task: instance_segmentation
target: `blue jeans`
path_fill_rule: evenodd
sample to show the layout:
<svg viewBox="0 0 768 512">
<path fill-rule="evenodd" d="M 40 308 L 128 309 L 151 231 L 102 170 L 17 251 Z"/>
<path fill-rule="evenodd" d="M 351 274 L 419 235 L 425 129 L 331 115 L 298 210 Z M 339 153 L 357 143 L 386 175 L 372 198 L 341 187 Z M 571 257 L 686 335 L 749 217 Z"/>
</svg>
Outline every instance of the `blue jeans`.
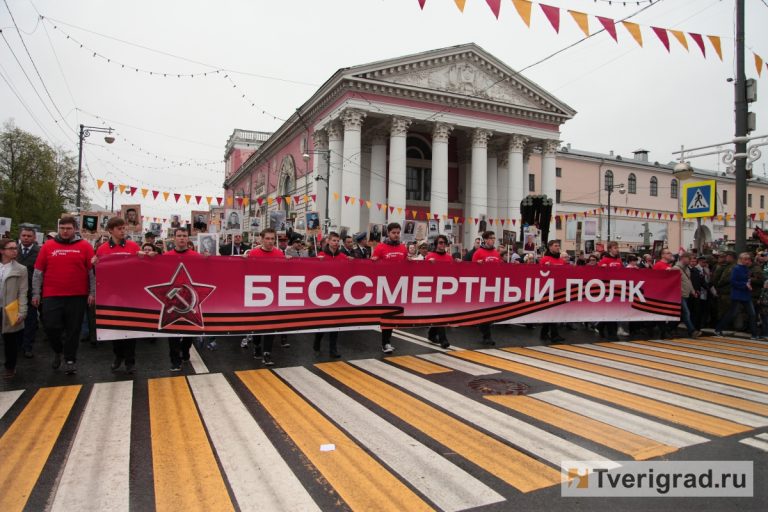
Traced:
<svg viewBox="0 0 768 512">
<path fill-rule="evenodd" d="M 755 309 L 752 301 L 750 300 L 743 301 L 741 300 L 731 299 L 731 306 L 723 318 L 718 323 L 715 330 L 720 333 L 725 327 L 729 326 L 736 314 L 740 305 L 744 307 L 749 317 L 750 328 L 752 337 L 757 337 L 758 334 Z"/>
<path fill-rule="evenodd" d="M 686 298 L 682 298 L 681 303 L 681 319 L 686 326 L 689 336 L 693 334 L 696 330 L 692 322 L 690 310 L 688 306 L 688 302 Z"/>
</svg>

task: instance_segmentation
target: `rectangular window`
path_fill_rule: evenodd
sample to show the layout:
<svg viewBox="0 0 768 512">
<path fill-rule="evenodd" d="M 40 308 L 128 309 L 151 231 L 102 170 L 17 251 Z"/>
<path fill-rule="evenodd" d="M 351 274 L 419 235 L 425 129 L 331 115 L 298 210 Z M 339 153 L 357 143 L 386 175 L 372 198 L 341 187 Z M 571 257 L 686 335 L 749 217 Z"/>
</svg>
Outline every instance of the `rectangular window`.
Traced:
<svg viewBox="0 0 768 512">
<path fill-rule="evenodd" d="M 562 223 L 561 218 L 560 216 L 556 216 L 555 219 L 556 227 L 555 225 L 556 230 L 561 230 L 562 228 Z"/>
<path fill-rule="evenodd" d="M 529 174 L 529 192 L 534 192 L 535 190 L 535 175 L 533 174 Z"/>
<path fill-rule="evenodd" d="M 562 175 L 562 169 L 560 167 L 556 167 L 556 177 L 561 177 Z"/>
<path fill-rule="evenodd" d="M 431 169 L 426 169 L 411 167 L 406 168 L 406 199 L 416 201 L 430 201 L 431 193 Z"/>
<path fill-rule="evenodd" d="M 556 202 L 558 205 L 561 201 L 561 190 L 557 189 L 556 192 Z"/>
<path fill-rule="evenodd" d="M 723 190 L 722 193 L 722 201 L 723 205 L 727 205 L 728 201 L 727 190 Z"/>
<path fill-rule="evenodd" d="M 765 199 L 764 195 L 761 195 L 760 198 L 760 209 L 765 209 L 765 203 L 764 199 Z"/>
<path fill-rule="evenodd" d="M 748 207 L 752 207 L 752 194 L 748 194 L 747 197 L 747 205 Z"/>
</svg>

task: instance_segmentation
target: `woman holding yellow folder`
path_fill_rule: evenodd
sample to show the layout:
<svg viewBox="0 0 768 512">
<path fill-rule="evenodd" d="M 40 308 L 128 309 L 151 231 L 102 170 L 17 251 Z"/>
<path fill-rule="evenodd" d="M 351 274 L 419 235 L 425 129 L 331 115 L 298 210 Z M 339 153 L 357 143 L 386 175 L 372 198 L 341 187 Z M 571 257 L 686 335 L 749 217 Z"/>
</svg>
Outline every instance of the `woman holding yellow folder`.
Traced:
<svg viewBox="0 0 768 512">
<path fill-rule="evenodd" d="M 22 334 L 28 305 L 27 300 L 28 280 L 26 267 L 16 262 L 16 258 L 18 250 L 17 240 L 3 239 L 0 242 L 0 300 L 3 313 L 2 326 L 2 337 L 5 349 L 5 368 L 4 379 L 15 377 L 15 372 L 19 343 L 19 339 Z"/>
</svg>

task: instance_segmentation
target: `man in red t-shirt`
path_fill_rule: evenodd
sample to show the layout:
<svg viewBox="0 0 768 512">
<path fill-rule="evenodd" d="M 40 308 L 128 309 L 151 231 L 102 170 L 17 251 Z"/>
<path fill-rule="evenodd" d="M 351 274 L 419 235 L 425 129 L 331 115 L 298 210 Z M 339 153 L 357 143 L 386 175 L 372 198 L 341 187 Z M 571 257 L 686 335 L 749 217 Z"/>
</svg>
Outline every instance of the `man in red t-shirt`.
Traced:
<svg viewBox="0 0 768 512">
<path fill-rule="evenodd" d="M 92 270 L 93 248 L 90 243 L 75 235 L 76 225 L 75 218 L 67 215 L 60 218 L 57 236 L 43 245 L 36 262 L 33 281 L 32 306 L 37 307 L 42 303 L 42 321 L 46 335 L 55 353 L 52 367 L 57 370 L 61 365 L 63 352 L 65 363 L 65 372 L 70 375 L 76 373 L 76 360 L 80 332 L 86 307 L 95 304 L 95 277 Z"/>
<path fill-rule="evenodd" d="M 261 232 L 261 245 L 250 250 L 247 255 L 248 258 L 262 258 L 285 259 L 285 255 L 281 249 L 276 246 L 277 237 L 275 229 L 267 228 Z M 271 355 L 274 339 L 274 334 L 253 336 L 254 344 L 254 358 L 263 360 L 264 366 L 274 366 Z M 281 335 L 281 345 L 284 349 L 290 347 L 286 335 Z"/>
<path fill-rule="evenodd" d="M 611 241 L 607 243 L 606 251 L 598 262 L 598 266 L 604 268 L 621 269 L 623 266 L 617 241 Z M 610 341 L 619 341 L 618 332 L 619 322 L 599 322 L 597 326 L 600 336 Z"/>
<path fill-rule="evenodd" d="M 547 266 L 556 266 L 567 265 L 567 261 L 561 258 L 561 248 L 559 240 L 550 240 L 547 244 L 547 250 L 540 260 L 540 264 Z M 566 340 L 559 335 L 558 325 L 556 321 L 552 323 L 543 323 L 540 335 L 541 341 L 547 341 L 555 343 L 560 343 Z"/>
<path fill-rule="evenodd" d="M 454 259 L 448 251 L 449 246 L 448 237 L 440 233 L 435 240 L 435 250 L 426 254 L 425 261 L 433 263 L 453 263 Z M 433 343 L 439 343 L 442 348 L 447 348 L 451 345 L 447 339 L 447 331 L 446 327 L 440 326 L 434 326 L 429 328 L 427 338 Z"/>
<path fill-rule="evenodd" d="M 190 361 L 190 350 L 194 337 L 188 336 L 186 337 L 168 337 L 169 355 L 171 362 L 171 371 L 176 372 L 181 371 L 182 364 Z M 189 234 L 185 228 L 174 228 L 174 249 L 163 253 L 160 257 L 173 257 L 183 260 L 203 257 L 201 254 L 190 248 Z"/>
<path fill-rule="evenodd" d="M 499 253 L 495 247 L 495 241 L 496 239 L 494 231 L 484 231 L 482 234 L 482 244 L 474 252 L 472 259 L 472 263 L 489 264 L 501 263 L 503 261 Z M 482 338 L 482 343 L 488 345 L 495 345 L 491 335 L 491 323 L 478 325 Z"/>
<path fill-rule="evenodd" d="M 400 241 L 401 227 L 399 223 L 394 222 L 387 225 L 387 238 L 377 245 L 373 252 L 371 259 L 373 261 L 392 261 L 399 262 L 406 261 L 408 256 L 407 248 Z M 395 349 L 390 342 L 393 330 L 381 328 L 382 336 L 381 340 L 383 353 L 392 353 Z"/>
<path fill-rule="evenodd" d="M 317 257 L 325 261 L 346 263 L 350 260 L 356 259 L 349 256 L 340 250 L 340 235 L 334 232 L 330 232 L 328 236 L 328 243 L 319 253 Z M 340 358 L 341 356 L 337 350 L 337 342 L 340 331 L 329 331 L 329 354 L 331 358 Z M 313 349 L 316 357 L 320 356 L 321 341 L 325 332 L 316 332 L 314 338 Z"/>
<path fill-rule="evenodd" d="M 110 234 L 110 239 L 99 247 L 93 260 L 93 264 L 96 265 L 100 259 L 108 255 L 136 255 L 140 252 L 140 248 L 138 244 L 125 238 L 125 220 L 120 217 L 112 217 L 107 223 L 106 229 Z M 135 353 L 136 339 L 113 340 L 113 351 L 115 358 L 111 366 L 112 371 L 117 371 L 124 362 L 127 374 L 133 374 L 135 365 Z"/>
<path fill-rule="evenodd" d="M 666 249 L 662 249 L 659 261 L 654 264 L 652 268 L 654 270 L 671 270 L 673 259 L 673 254 L 669 249 L 665 248 Z"/>
</svg>

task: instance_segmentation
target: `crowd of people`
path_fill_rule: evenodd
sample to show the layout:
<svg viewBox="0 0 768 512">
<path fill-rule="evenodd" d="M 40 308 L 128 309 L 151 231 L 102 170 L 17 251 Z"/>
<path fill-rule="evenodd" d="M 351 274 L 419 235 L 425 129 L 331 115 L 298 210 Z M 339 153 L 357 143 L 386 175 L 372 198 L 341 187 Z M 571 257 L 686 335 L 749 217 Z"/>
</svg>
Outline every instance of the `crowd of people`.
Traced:
<svg viewBox="0 0 768 512">
<path fill-rule="evenodd" d="M 391 222 L 380 242 L 369 244 L 366 233 L 342 236 L 332 231 L 320 239 L 308 240 L 297 234 L 279 239 L 275 229 L 265 229 L 248 245 L 238 233 L 219 247 L 219 255 L 266 259 L 317 258 L 338 264 L 357 259 L 397 261 L 420 261 L 443 264 L 530 264 L 546 266 L 582 265 L 609 268 L 626 268 L 679 272 L 681 276 L 681 319 L 673 322 L 601 322 L 583 325 L 608 341 L 638 335 L 672 337 L 681 321 L 691 337 L 700 336 L 703 328 L 713 328 L 718 336 L 735 323 L 737 328 L 747 327 L 753 339 L 768 339 L 768 250 L 736 255 L 729 251 L 708 256 L 697 256 L 681 251 L 677 254 L 665 248 L 655 262 L 650 254 L 620 254 L 617 242 L 608 242 L 605 253 L 579 254 L 574 258 L 561 249 L 559 240 L 550 240 L 544 251 L 519 254 L 514 248 L 497 244 L 494 231 L 483 232 L 471 249 L 451 252 L 449 237 L 441 234 L 432 239 L 403 244 L 400 239 L 401 225 Z M 41 246 L 36 243 L 36 234 L 32 228 L 22 228 L 18 241 L 7 237 L 0 240 L 0 298 L 3 309 L 2 335 L 5 351 L 5 378 L 14 378 L 18 353 L 28 358 L 34 357 L 33 345 L 40 322 L 53 353 L 51 367 L 74 375 L 77 371 L 77 354 L 83 331 L 94 331 L 95 277 L 100 259 L 113 253 L 149 257 L 204 258 L 193 248 L 187 228 L 173 228 L 173 249 L 163 252 L 163 246 L 150 231 L 141 246 L 126 237 L 126 221 L 121 217 L 110 218 L 106 226 L 109 236 L 92 244 L 79 236 L 75 217 L 62 216 L 57 233 L 49 233 Z M 114 360 L 110 369 L 134 374 L 136 362 L 136 339 L 113 340 Z M 252 345 L 254 358 L 266 366 L 273 366 L 274 334 L 246 336 L 239 344 L 244 348 Z M 189 360 L 193 337 L 168 337 L 171 371 L 180 371 Z M 541 326 L 540 337 L 545 342 L 564 342 L 559 329 L 575 330 L 582 327 L 572 324 L 550 323 Z M 428 340 L 445 348 L 450 346 L 447 327 L 431 327 L 427 333 Z M 381 329 L 381 348 L 386 355 L 394 351 L 391 329 Z M 328 332 L 330 358 L 338 358 L 338 331 Z M 494 345 L 490 324 L 478 325 L 484 345 Z M 313 349 L 319 357 L 324 333 L 314 335 Z M 287 335 L 279 335 L 279 343 L 284 348 L 290 347 Z"/>
</svg>

